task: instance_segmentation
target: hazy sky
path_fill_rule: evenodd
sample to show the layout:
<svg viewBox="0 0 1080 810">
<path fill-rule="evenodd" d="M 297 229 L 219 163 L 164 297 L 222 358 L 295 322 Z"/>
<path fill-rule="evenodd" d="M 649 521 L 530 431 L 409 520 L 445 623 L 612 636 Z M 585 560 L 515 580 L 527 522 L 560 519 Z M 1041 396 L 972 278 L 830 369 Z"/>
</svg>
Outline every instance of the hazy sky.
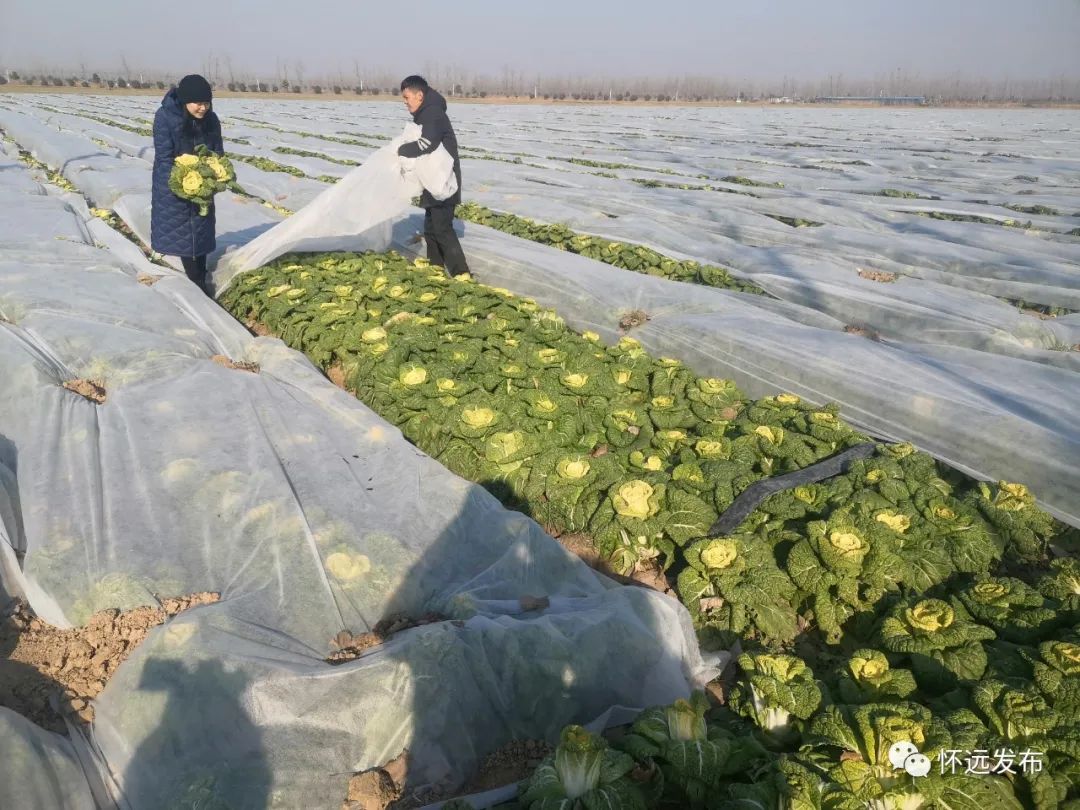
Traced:
<svg viewBox="0 0 1080 810">
<path fill-rule="evenodd" d="M 397 75 L 437 64 L 496 76 L 506 67 L 529 73 L 628 76 L 693 74 L 745 78 L 817 78 L 840 72 L 849 78 L 878 76 L 901 68 L 907 75 L 1001 78 L 1080 78 L 1080 0 L 734 0 L 646 2 L 642 0 L 418 0 L 406 4 L 363 0 L 247 0 L 190 4 L 145 0 L 0 0 L 0 67 L 79 67 L 118 71 L 123 56 L 132 69 L 184 72 L 200 69 L 207 54 L 230 55 L 234 70 L 273 73 L 279 60 L 302 63 L 308 79 L 324 72 L 354 74 L 354 60 L 364 69 L 384 68 Z"/>
</svg>

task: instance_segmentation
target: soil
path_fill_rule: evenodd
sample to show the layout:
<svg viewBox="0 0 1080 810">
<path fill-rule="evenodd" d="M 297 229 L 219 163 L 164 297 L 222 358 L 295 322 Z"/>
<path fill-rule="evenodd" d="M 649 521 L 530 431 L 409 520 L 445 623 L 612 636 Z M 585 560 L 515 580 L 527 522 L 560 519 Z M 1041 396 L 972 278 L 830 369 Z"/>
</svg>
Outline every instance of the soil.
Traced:
<svg viewBox="0 0 1080 810">
<path fill-rule="evenodd" d="M 341 810 L 414 810 L 427 804 L 447 800 L 454 797 L 487 791 L 518 782 L 530 776 L 536 768 L 555 749 L 546 742 L 537 740 L 519 740 L 509 742 L 487 756 L 476 774 L 458 790 L 444 791 L 429 788 L 407 794 L 405 787 L 408 769 L 408 751 L 403 752 L 398 758 L 382 767 L 353 775 L 348 784 L 347 798 Z"/>
<path fill-rule="evenodd" d="M 630 575 L 621 575 L 614 571 L 598 552 L 588 536 L 577 534 L 561 534 L 549 527 L 545 527 L 546 531 L 554 537 L 565 548 L 595 570 L 624 585 L 636 585 L 674 596 L 675 592 L 657 561 L 642 561 Z"/>
<path fill-rule="evenodd" d="M 408 772 L 409 754 L 407 748 L 395 759 L 379 768 L 355 774 L 349 780 L 346 800 L 342 806 L 342 810 L 399 810 L 405 807 L 419 807 L 423 805 L 408 801 L 401 801 Z"/>
<path fill-rule="evenodd" d="M 620 330 L 624 332 L 636 327 L 640 326 L 650 320 L 649 314 L 642 310 L 636 310 L 631 312 L 627 313 L 620 317 L 619 322 Z"/>
<path fill-rule="evenodd" d="M 0 613 L 0 704 L 17 712 L 49 730 L 65 733 L 64 715 L 74 722 L 89 724 L 93 719 L 92 700 L 102 691 L 118 667 L 155 627 L 189 608 L 218 601 L 218 594 L 199 593 L 184 597 L 164 599 L 159 608 L 144 607 L 125 612 L 113 609 L 94 614 L 83 627 L 62 631 L 34 616 L 24 601 L 14 599 Z M 57 697 L 61 714 L 52 705 L 53 696 Z"/>
<path fill-rule="evenodd" d="M 554 748 L 546 742 L 537 740 L 511 741 L 486 757 L 477 775 L 467 783 L 459 793 L 465 795 L 491 790 L 520 781 L 531 775 L 547 756 L 554 752 Z"/>
<path fill-rule="evenodd" d="M 394 617 L 380 621 L 372 631 L 356 635 L 347 630 L 340 631 L 329 643 L 334 651 L 325 659 L 328 663 L 337 665 L 354 660 L 370 649 L 383 643 L 395 634 L 409 628 L 445 621 L 447 617 L 434 613 L 428 613 L 417 619 L 406 617 Z"/>
<path fill-rule="evenodd" d="M 84 379 L 76 379 L 64 382 L 63 387 L 68 390 L 80 395 L 89 400 L 98 404 L 104 404 L 106 400 L 106 391 L 103 383 Z"/>
<path fill-rule="evenodd" d="M 870 339 L 875 341 L 880 340 L 880 335 L 876 332 L 867 328 L 853 325 L 848 325 L 844 327 L 844 333 L 852 334 Z"/>
<path fill-rule="evenodd" d="M 148 286 L 152 286 L 163 277 L 162 276 L 142 273 L 137 275 L 138 283 Z"/>
<path fill-rule="evenodd" d="M 862 278 L 873 281 L 883 283 L 889 283 L 895 281 L 899 275 L 895 273 L 884 271 L 864 270 L 860 269 L 857 274 Z"/>
<path fill-rule="evenodd" d="M 259 337 L 273 336 L 271 330 L 263 324 L 257 320 L 250 314 L 245 321 L 245 326 L 254 336 Z"/>
<path fill-rule="evenodd" d="M 336 362 L 331 365 L 327 371 L 327 376 L 333 384 L 342 389 L 346 389 L 346 375 L 344 369 L 340 363 Z"/>
<path fill-rule="evenodd" d="M 213 355 L 210 359 L 217 364 L 229 369 L 246 371 L 253 373 L 259 373 L 260 367 L 257 363 L 242 361 L 235 361 L 223 355 Z"/>
<path fill-rule="evenodd" d="M 348 784 L 347 800 L 342 804 L 342 810 L 386 810 L 401 797 L 402 790 L 383 769 L 377 769 L 352 776 Z"/>
</svg>

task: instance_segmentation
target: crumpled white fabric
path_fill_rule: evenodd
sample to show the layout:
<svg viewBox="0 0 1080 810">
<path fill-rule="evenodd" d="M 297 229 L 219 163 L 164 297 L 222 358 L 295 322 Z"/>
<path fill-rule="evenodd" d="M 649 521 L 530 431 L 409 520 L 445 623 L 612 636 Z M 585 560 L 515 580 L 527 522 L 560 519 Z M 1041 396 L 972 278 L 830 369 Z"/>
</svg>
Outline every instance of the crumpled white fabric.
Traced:
<svg viewBox="0 0 1080 810">
<path fill-rule="evenodd" d="M 453 170 L 454 160 L 442 143 L 433 153 L 416 158 L 400 158 L 402 175 L 415 189 L 417 194 L 425 189 L 437 200 L 446 200 L 458 192 L 458 182 Z M 421 128 L 419 124 L 411 123 L 406 125 L 402 134 L 403 142 L 407 143 L 417 140 L 421 134 Z"/>
<path fill-rule="evenodd" d="M 219 260 L 214 280 L 218 290 L 222 290 L 236 273 L 257 268 L 289 252 L 356 251 L 385 251 L 391 244 L 393 224 L 408 210 L 412 199 L 426 188 L 438 200 L 446 199 L 458 190 L 453 168 L 453 159 L 442 145 L 433 153 L 416 159 L 403 159 L 396 152 L 402 144 L 419 137 L 420 126 L 409 123 L 401 135 L 379 150 L 289 218 L 259 235 L 239 249 L 229 251 Z"/>
</svg>

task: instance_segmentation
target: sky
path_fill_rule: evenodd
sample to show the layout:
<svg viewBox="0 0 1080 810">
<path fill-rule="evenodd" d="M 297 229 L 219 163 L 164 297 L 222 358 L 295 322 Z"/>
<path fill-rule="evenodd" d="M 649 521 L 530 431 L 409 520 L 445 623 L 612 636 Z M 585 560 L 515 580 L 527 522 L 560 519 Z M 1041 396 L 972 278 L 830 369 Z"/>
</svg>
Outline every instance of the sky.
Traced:
<svg viewBox="0 0 1080 810">
<path fill-rule="evenodd" d="M 0 68 L 86 68 L 119 73 L 123 59 L 134 74 L 141 70 L 185 73 L 202 68 L 211 53 L 240 73 L 274 75 L 280 63 L 302 63 L 305 78 L 341 72 L 347 77 L 376 70 L 403 74 L 437 66 L 496 77 L 508 69 L 526 74 L 628 77 L 688 75 L 775 80 L 786 77 L 817 79 L 840 74 L 848 78 L 874 78 L 899 71 L 908 76 L 999 79 L 1080 78 L 1080 0 L 733 0 L 648 2 L 639 0 L 418 0 L 405 4 L 364 0 L 233 0 L 229 2 L 184 4 L 157 0 L 0 0 Z"/>
</svg>

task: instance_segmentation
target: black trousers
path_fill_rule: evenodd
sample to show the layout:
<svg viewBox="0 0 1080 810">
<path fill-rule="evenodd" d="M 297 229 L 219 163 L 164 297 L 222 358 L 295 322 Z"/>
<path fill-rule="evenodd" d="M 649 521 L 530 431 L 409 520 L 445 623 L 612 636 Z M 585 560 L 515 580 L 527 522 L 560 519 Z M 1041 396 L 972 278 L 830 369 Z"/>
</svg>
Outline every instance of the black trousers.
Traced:
<svg viewBox="0 0 1080 810">
<path fill-rule="evenodd" d="M 445 267 L 450 276 L 455 276 L 470 272 L 466 259 L 457 236 L 453 228 L 455 205 L 448 203 L 441 203 L 425 209 L 425 224 L 424 235 L 427 247 L 427 258 L 434 265 Z"/>
<path fill-rule="evenodd" d="M 181 257 L 181 261 L 185 272 L 188 278 L 198 286 L 201 290 L 206 291 L 207 256 L 205 255 L 194 257 Z"/>
</svg>

